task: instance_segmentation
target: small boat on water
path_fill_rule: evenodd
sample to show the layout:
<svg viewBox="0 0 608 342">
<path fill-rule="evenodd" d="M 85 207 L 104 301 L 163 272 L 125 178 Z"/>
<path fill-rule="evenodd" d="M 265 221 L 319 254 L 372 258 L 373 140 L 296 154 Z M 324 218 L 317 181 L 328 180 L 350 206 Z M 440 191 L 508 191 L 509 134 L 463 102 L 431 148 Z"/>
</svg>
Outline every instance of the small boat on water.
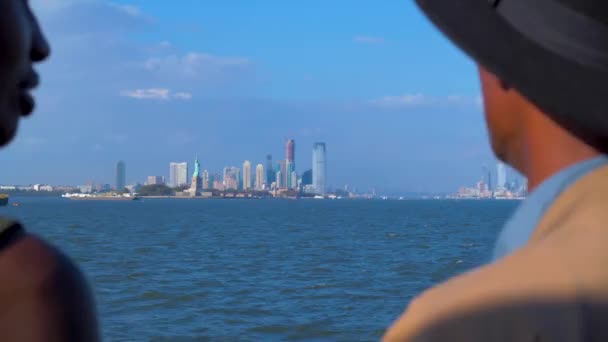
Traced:
<svg viewBox="0 0 608 342">
<path fill-rule="evenodd" d="M 7 206 L 9 202 L 9 196 L 5 194 L 0 194 L 0 207 L 3 206 Z"/>
</svg>

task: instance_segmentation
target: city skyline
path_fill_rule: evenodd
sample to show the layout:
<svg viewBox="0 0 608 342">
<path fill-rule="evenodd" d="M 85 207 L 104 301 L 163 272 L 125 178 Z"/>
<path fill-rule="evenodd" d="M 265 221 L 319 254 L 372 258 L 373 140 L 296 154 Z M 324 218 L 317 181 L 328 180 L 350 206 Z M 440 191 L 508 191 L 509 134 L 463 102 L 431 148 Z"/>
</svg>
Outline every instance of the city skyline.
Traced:
<svg viewBox="0 0 608 342">
<path fill-rule="evenodd" d="M 304 187 L 312 184 L 312 169 L 298 173 L 295 160 L 296 144 L 294 139 L 288 139 L 286 143 L 285 159 L 280 161 L 276 166 L 272 164 L 273 158 L 271 154 L 266 154 L 267 173 L 262 163 L 257 164 L 254 171 L 252 161 L 245 160 L 240 168 L 235 166 L 224 166 L 222 178 L 210 175 L 214 172 L 206 168 L 203 171 L 197 155 L 194 164 L 194 171 L 190 183 L 183 183 L 187 176 L 189 162 L 169 162 L 169 181 L 165 185 L 175 188 L 190 185 L 192 193 L 198 193 L 203 189 L 227 190 L 241 190 L 245 191 L 258 190 L 293 190 L 297 189 L 312 193 L 325 194 L 326 186 L 310 188 Z M 325 163 L 325 143 L 316 142 L 312 148 L 312 163 L 318 162 L 317 158 L 321 157 Z M 142 185 L 155 185 L 164 184 L 158 180 L 164 180 L 165 176 L 148 176 Z M 323 173 L 320 177 L 325 180 L 326 169 L 324 164 L 323 169 L 317 169 Z M 321 156 L 315 151 L 320 146 L 324 147 Z M 129 186 L 132 188 L 143 183 L 136 182 Z"/>
<path fill-rule="evenodd" d="M 153 174 L 167 174 L 166 165 L 172 161 L 190 161 L 197 153 L 213 171 L 250 159 L 253 164 L 264 163 L 264 153 L 284 157 L 283 137 L 295 139 L 299 148 L 321 140 L 331 146 L 332 171 L 327 178 L 328 185 L 345 183 L 398 191 L 444 192 L 474 181 L 480 164 L 495 164 L 486 136 L 475 66 L 445 40 L 410 2 L 389 0 L 374 4 L 361 2 L 326 2 L 249 4 L 207 3 L 189 1 L 180 6 L 179 16 L 170 3 L 133 0 L 93 0 L 31 1 L 54 49 L 51 59 L 40 67 L 42 86 L 37 90 L 38 106 L 33 116 L 21 123 L 16 142 L 0 153 L 0 163 L 14 166 L 0 172 L 0 182 L 14 184 L 78 184 L 89 180 L 114 184 L 114 170 L 108 166 L 123 158 L 128 164 L 127 184 Z M 99 42 L 94 55 L 86 47 L 87 41 L 75 40 L 74 32 Z M 304 171 L 313 165 L 298 151 L 296 168 Z M 254 12 L 261 20 L 254 26 L 248 19 Z M 339 27 L 330 24 L 337 14 L 342 19 Z M 318 18 L 320 25 L 309 25 L 310 17 Z M 46 165 L 44 174 L 36 171 L 39 164 Z M 193 34 L 190 27 L 198 27 L 200 34 Z M 173 25 L 177 16 L 184 25 Z M 105 20 L 100 20 L 98 12 L 103 11 Z"/>
</svg>

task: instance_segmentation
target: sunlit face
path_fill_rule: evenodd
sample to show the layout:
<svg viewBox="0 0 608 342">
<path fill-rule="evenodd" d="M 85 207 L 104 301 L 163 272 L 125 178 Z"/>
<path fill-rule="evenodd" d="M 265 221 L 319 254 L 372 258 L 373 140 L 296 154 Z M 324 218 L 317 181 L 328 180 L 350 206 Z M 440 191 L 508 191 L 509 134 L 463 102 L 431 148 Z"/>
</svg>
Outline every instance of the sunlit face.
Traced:
<svg viewBox="0 0 608 342">
<path fill-rule="evenodd" d="M 27 0 L 0 0 L 0 147 L 8 144 L 15 135 L 20 117 L 29 115 L 34 110 L 34 100 L 29 91 L 38 85 L 38 77 L 33 68 L 33 64 L 47 58 L 49 54 L 49 47 L 28 4 Z"/>
<path fill-rule="evenodd" d="M 497 157 L 511 165 L 517 167 L 522 140 L 522 126 L 524 123 L 525 112 L 528 105 L 527 101 L 514 90 L 510 90 L 502 84 L 500 80 L 495 76 L 481 67 L 479 67 L 479 71 L 483 94 L 486 120 L 492 147 Z"/>
</svg>

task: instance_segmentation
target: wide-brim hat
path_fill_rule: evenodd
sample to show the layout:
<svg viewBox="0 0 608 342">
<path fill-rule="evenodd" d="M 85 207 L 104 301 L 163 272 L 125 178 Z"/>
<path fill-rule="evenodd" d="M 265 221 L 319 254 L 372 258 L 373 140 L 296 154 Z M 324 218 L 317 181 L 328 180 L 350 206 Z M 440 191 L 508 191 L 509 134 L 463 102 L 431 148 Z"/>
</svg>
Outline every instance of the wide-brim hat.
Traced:
<svg viewBox="0 0 608 342">
<path fill-rule="evenodd" d="M 608 138 L 608 1 L 602 0 L 416 0 L 419 6 L 436 26 L 456 44 L 486 69 L 494 74 L 508 85 L 516 89 L 559 124 L 589 143 L 605 149 Z"/>
</svg>

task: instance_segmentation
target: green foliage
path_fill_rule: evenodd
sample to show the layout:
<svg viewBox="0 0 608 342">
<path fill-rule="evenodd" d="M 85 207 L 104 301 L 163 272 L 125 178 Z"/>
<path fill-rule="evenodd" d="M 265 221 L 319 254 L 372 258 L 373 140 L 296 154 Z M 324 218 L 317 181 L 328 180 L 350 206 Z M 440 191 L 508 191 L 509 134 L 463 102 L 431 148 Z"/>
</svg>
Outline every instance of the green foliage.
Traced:
<svg viewBox="0 0 608 342">
<path fill-rule="evenodd" d="M 191 187 L 188 185 L 183 185 L 173 188 L 173 191 L 176 192 L 183 192 Z"/>
<path fill-rule="evenodd" d="M 170 196 L 174 195 L 174 190 L 167 186 L 163 184 L 157 184 L 153 185 L 150 185 L 142 186 L 138 192 L 139 197 L 140 196 Z"/>
</svg>

